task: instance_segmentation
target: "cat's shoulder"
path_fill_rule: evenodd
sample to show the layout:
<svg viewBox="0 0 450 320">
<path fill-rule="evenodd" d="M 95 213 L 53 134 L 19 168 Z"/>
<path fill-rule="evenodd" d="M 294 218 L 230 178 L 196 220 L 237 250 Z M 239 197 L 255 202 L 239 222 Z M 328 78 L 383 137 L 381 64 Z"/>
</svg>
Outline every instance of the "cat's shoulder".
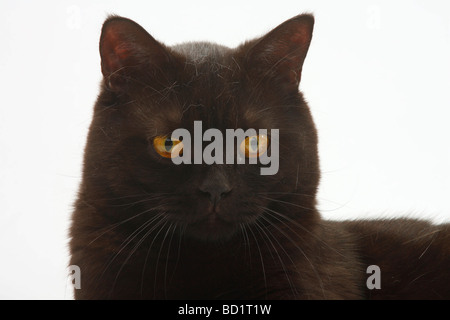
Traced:
<svg viewBox="0 0 450 320">
<path fill-rule="evenodd" d="M 348 231 L 355 233 L 372 235 L 370 234 L 391 234 L 404 237 L 413 236 L 423 236 L 432 233 L 439 233 L 442 231 L 448 231 L 450 227 L 450 223 L 437 225 L 429 221 L 425 220 L 406 218 L 392 218 L 390 219 L 366 219 L 348 220 L 340 222 L 329 222 L 339 224 Z"/>
</svg>

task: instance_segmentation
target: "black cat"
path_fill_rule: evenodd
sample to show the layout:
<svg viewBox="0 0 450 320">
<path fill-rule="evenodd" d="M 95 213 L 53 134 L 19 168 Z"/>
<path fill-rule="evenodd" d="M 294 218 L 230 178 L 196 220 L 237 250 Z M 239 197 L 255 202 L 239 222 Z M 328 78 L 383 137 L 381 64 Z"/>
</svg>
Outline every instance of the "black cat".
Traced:
<svg viewBox="0 0 450 320">
<path fill-rule="evenodd" d="M 316 193 L 320 177 L 316 130 L 307 105 L 298 89 L 303 63 L 311 41 L 314 18 L 306 13 L 288 20 L 264 36 L 233 49 L 210 43 L 190 43 L 169 47 L 157 41 L 135 22 L 121 17 L 111 17 L 104 23 L 100 43 L 103 79 L 86 146 L 82 181 L 71 227 L 71 264 L 80 266 L 83 286 L 74 292 L 77 299 L 440 299 L 450 299 L 450 225 L 435 226 L 423 221 L 402 220 L 331 222 L 322 220 L 316 208 Z M 195 135 L 194 121 L 201 121 L 203 134 L 207 129 L 216 129 L 223 133 L 229 129 L 266 129 L 267 135 L 255 134 L 235 143 L 246 163 L 174 164 L 174 157 L 186 156 L 191 150 L 186 140 L 172 138 L 174 130 L 182 128 Z M 250 158 L 273 153 L 276 146 L 278 151 L 278 171 L 271 175 L 262 175 L 259 169 L 265 166 L 259 159 L 250 165 Z M 367 268 L 376 265 L 375 288 L 369 284 Z M 269 131 L 279 130 L 278 141 Z"/>
</svg>

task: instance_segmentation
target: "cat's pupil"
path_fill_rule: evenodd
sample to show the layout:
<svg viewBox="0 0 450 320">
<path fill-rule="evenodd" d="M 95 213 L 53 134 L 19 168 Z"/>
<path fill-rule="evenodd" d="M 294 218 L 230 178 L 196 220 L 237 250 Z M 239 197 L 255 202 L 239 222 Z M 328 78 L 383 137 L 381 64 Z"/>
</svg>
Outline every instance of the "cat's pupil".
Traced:
<svg viewBox="0 0 450 320">
<path fill-rule="evenodd" d="M 170 152 L 173 146 L 173 141 L 169 139 L 166 139 L 165 142 L 164 146 L 166 151 L 169 152 Z"/>
</svg>

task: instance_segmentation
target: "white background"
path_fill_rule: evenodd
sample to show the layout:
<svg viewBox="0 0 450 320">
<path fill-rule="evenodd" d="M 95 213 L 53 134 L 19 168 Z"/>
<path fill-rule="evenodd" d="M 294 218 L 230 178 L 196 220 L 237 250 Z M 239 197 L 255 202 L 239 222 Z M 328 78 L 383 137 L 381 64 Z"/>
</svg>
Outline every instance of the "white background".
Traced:
<svg viewBox="0 0 450 320">
<path fill-rule="evenodd" d="M 316 18 L 314 37 L 303 72 L 301 88 L 310 104 L 320 134 L 320 150 L 323 175 L 319 193 L 320 207 L 325 218 L 340 219 L 409 216 L 429 219 L 436 223 L 450 220 L 450 6 L 447 0 L 419 1 L 280 1 L 159 1 L 157 6 L 151 1 L 2 1 L 0 6 L 0 299 L 69 299 L 73 296 L 66 284 L 67 234 L 71 209 L 80 179 L 82 153 L 101 74 L 98 43 L 102 22 L 110 12 L 136 20 L 158 39 L 169 45 L 192 40 L 209 40 L 233 47 L 247 39 L 261 35 L 285 20 L 302 12 L 313 12 Z"/>
</svg>

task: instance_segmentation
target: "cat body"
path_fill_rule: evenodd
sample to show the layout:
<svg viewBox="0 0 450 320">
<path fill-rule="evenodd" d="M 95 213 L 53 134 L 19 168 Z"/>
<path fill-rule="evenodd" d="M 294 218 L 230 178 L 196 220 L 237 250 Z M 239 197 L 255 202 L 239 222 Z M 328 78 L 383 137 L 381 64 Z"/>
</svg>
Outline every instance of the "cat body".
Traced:
<svg viewBox="0 0 450 320">
<path fill-rule="evenodd" d="M 71 264 L 80 267 L 82 278 L 81 289 L 74 291 L 77 299 L 384 299 L 450 298 L 450 225 L 433 226 L 427 222 L 403 219 L 393 220 L 335 222 L 323 220 L 316 208 L 316 194 L 320 177 L 316 130 L 308 107 L 298 89 L 302 67 L 311 40 L 314 21 L 312 15 L 300 15 L 285 22 L 261 38 L 249 41 L 234 49 L 206 42 L 190 43 L 169 47 L 157 41 L 132 20 L 111 16 L 104 24 L 100 41 L 103 78 L 85 150 L 83 177 L 75 207 L 71 229 Z M 170 135 L 179 127 L 193 133 L 195 121 L 201 121 L 204 133 L 209 129 L 279 129 L 279 170 L 273 175 L 260 175 L 261 163 L 175 164 L 170 159 L 176 146 L 184 146 L 184 156 L 189 149 Z M 374 265 L 380 269 L 381 288 L 369 289 L 367 268 Z M 259 153 L 273 153 L 274 138 L 254 136 Z M 251 158 L 247 143 L 241 156 Z M 268 141 L 267 149 L 262 150 L 264 141 Z"/>
</svg>

